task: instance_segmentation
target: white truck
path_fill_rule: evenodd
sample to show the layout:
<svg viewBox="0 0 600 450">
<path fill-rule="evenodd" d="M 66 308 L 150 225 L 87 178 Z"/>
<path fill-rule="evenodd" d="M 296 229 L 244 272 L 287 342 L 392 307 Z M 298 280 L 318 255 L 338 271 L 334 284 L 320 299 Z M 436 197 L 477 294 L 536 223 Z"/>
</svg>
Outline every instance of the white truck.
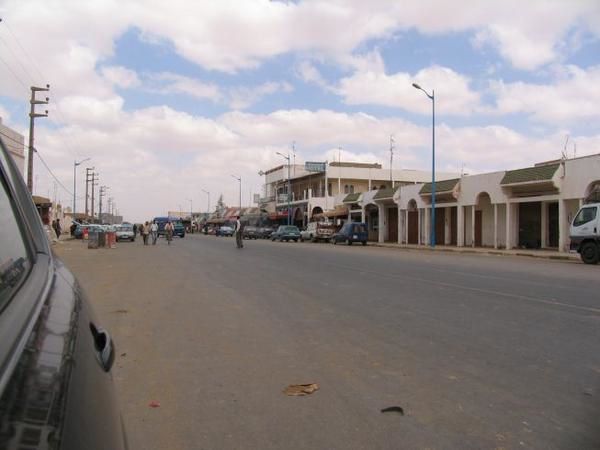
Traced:
<svg viewBox="0 0 600 450">
<path fill-rule="evenodd" d="M 301 241 L 308 240 L 313 242 L 322 241 L 329 241 L 333 235 L 337 231 L 337 227 L 335 225 L 325 222 L 309 222 L 305 230 L 301 231 Z"/>
<path fill-rule="evenodd" d="M 582 206 L 576 215 L 570 227 L 570 249 L 579 253 L 583 262 L 587 264 L 597 264 L 600 260 L 600 203 L 590 203 Z"/>
</svg>

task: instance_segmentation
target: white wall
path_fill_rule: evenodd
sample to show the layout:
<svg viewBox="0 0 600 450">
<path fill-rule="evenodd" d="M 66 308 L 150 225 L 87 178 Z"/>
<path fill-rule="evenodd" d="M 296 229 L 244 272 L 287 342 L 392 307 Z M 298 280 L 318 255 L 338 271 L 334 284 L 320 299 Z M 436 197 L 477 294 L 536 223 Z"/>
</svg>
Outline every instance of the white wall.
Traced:
<svg viewBox="0 0 600 450">
<path fill-rule="evenodd" d="M 561 197 L 565 199 L 581 198 L 585 196 L 586 190 L 591 183 L 595 181 L 600 181 L 600 154 L 574 159 L 566 160 L 565 165 L 565 176 L 561 184 Z"/>
</svg>

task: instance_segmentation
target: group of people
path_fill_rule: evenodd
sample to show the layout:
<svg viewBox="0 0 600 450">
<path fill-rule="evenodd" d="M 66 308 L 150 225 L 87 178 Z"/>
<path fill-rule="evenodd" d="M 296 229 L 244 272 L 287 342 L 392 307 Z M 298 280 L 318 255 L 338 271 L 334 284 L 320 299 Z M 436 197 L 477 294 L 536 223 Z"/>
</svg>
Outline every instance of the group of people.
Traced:
<svg viewBox="0 0 600 450">
<path fill-rule="evenodd" d="M 138 231 L 142 237 L 144 245 L 149 245 L 148 240 L 150 236 L 152 240 L 152 245 L 156 245 L 158 237 L 158 233 L 159 229 L 158 224 L 155 219 L 151 222 L 146 221 L 146 222 L 138 226 L 134 223 L 133 230 L 136 236 Z M 168 221 L 164 227 L 165 236 L 169 246 L 173 238 L 174 226 L 172 222 Z"/>
</svg>

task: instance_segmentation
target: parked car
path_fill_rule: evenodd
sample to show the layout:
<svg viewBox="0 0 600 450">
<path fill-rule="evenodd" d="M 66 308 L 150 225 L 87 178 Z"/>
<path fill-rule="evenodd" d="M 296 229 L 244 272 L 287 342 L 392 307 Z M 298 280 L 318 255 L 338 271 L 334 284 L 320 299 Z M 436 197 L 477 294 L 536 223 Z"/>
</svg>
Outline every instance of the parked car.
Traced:
<svg viewBox="0 0 600 450">
<path fill-rule="evenodd" d="M 296 243 L 300 238 L 300 232 L 297 226 L 289 225 L 281 225 L 276 231 L 272 233 L 270 237 L 272 241 L 279 240 L 280 242 L 285 241 L 294 240 Z"/>
<path fill-rule="evenodd" d="M 83 239 L 84 230 L 88 229 L 88 233 L 95 232 L 104 231 L 104 230 L 100 225 L 94 224 L 80 224 L 75 230 L 74 237 L 77 239 Z"/>
<path fill-rule="evenodd" d="M 329 241 L 335 233 L 337 228 L 335 225 L 324 222 L 312 222 L 307 225 L 305 230 L 301 231 L 301 241 L 308 240 L 315 242 L 322 240 L 323 241 Z"/>
<path fill-rule="evenodd" d="M 127 240 L 132 242 L 135 241 L 135 235 L 133 229 L 133 225 L 129 224 L 122 224 L 116 226 L 116 240 L 118 241 Z"/>
<path fill-rule="evenodd" d="M 100 325 L 84 292 L 73 275 L 53 253 L 31 195 L 4 144 L 0 140 L 0 203 L 2 207 L 2 225 L 0 233 L 0 327 L 3 336 L 0 351 L 0 447 L 8 449 L 26 449 L 95 450 L 107 449 L 122 450 L 127 447 L 123 424 L 117 405 L 111 370 L 115 356 L 115 347 L 109 332 Z"/>
<path fill-rule="evenodd" d="M 220 227 L 216 230 L 215 234 L 218 238 L 219 236 L 223 237 L 229 237 L 233 236 L 234 230 L 232 227 L 225 225 Z"/>
<path fill-rule="evenodd" d="M 274 231 L 275 231 L 273 227 L 267 227 L 261 227 L 260 230 L 260 237 L 263 239 L 269 239 Z"/>
<path fill-rule="evenodd" d="M 242 237 L 245 239 L 257 239 L 262 236 L 260 236 L 260 230 L 258 227 L 254 226 L 245 226 L 243 230 Z"/>
<path fill-rule="evenodd" d="M 339 232 L 336 233 L 332 236 L 331 241 L 334 245 L 340 242 L 345 242 L 350 245 L 355 242 L 359 242 L 363 245 L 367 245 L 368 234 L 367 230 L 367 226 L 365 223 L 349 222 L 343 225 Z"/>
<path fill-rule="evenodd" d="M 173 224 L 174 228 L 173 236 L 178 236 L 181 238 L 185 238 L 185 227 L 180 219 L 176 217 L 155 217 L 154 220 L 158 226 L 158 236 L 164 236 L 165 234 L 164 227 L 169 221 Z"/>
</svg>

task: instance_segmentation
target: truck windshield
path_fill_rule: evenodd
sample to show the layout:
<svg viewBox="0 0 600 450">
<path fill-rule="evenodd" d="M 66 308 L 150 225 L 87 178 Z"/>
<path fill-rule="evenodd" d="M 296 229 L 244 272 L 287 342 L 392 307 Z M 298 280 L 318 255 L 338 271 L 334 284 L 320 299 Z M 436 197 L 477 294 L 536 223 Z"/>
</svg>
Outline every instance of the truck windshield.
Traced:
<svg viewBox="0 0 600 450">
<path fill-rule="evenodd" d="M 597 211 L 597 207 L 586 207 L 580 210 L 573 222 L 573 226 L 579 226 L 588 223 L 596 218 Z"/>
</svg>

